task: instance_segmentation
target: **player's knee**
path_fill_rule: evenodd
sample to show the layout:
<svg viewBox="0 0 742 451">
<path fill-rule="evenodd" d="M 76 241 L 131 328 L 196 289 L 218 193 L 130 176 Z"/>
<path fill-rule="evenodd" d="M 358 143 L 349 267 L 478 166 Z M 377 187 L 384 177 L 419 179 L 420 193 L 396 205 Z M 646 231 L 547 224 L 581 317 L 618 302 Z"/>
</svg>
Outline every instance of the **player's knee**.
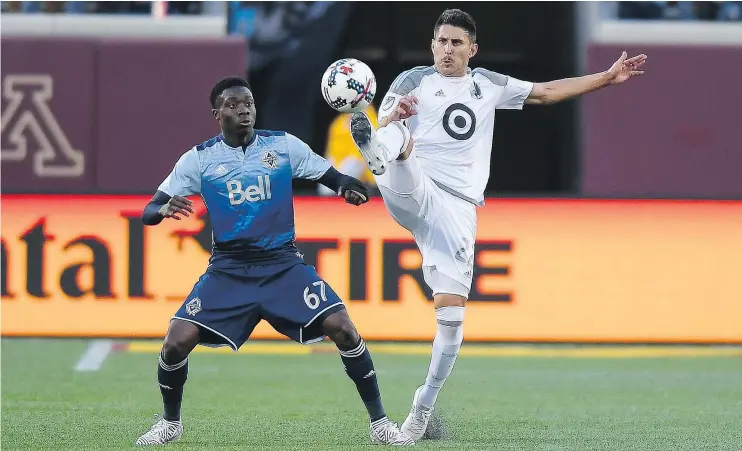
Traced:
<svg viewBox="0 0 742 451">
<path fill-rule="evenodd" d="M 168 340 L 166 338 L 162 348 L 162 355 L 165 362 L 169 364 L 172 364 L 183 361 L 188 355 L 192 349 L 192 348 L 186 340 L 176 340 L 172 339 Z"/>
<path fill-rule="evenodd" d="M 465 313 L 465 307 L 461 306 L 448 306 L 444 307 L 436 308 L 436 319 L 438 327 L 438 333 L 447 341 L 452 342 L 452 344 L 460 344 L 463 339 L 463 325 Z"/>
<path fill-rule="evenodd" d="M 343 349 L 351 349 L 357 346 L 361 339 L 354 325 L 350 322 L 345 322 L 338 326 L 331 338 L 338 348 Z"/>
<path fill-rule="evenodd" d="M 183 361 L 187 355 L 184 351 L 184 347 L 173 341 L 168 341 L 166 340 L 163 344 L 161 354 L 164 361 L 169 364 L 172 364 Z"/>
<path fill-rule="evenodd" d="M 402 151 L 400 155 L 397 159 L 400 160 L 407 160 L 411 154 L 414 146 L 414 138 L 410 137 L 406 147 Z"/>
<path fill-rule="evenodd" d="M 345 310 L 341 310 L 329 316 L 323 323 L 323 332 L 341 349 L 351 349 L 358 345 L 360 340 L 360 336 L 350 318 Z"/>
<path fill-rule="evenodd" d="M 451 307 L 465 307 L 467 302 L 467 298 L 464 294 L 464 289 L 463 285 L 457 284 L 452 288 L 456 288 L 447 290 L 458 294 L 438 292 L 434 294 L 434 308 Z M 461 289 L 456 290 L 460 285 Z M 446 288 L 451 288 L 447 286 Z"/>
<path fill-rule="evenodd" d="M 188 322 L 173 320 L 163 343 L 162 352 L 162 356 L 166 363 L 171 364 L 183 361 L 187 357 L 198 342 L 199 338 L 199 332 L 198 327 Z"/>
</svg>

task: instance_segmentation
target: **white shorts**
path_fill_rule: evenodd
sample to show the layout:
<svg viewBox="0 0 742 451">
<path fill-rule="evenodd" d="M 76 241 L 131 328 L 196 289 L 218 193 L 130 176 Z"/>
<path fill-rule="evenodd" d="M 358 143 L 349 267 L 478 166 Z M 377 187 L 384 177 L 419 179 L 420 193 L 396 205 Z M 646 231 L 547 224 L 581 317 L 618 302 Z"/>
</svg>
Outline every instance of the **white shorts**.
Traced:
<svg viewBox="0 0 742 451">
<path fill-rule="evenodd" d="M 397 222 L 412 233 L 422 256 L 423 273 L 426 283 L 435 294 L 444 293 L 468 297 L 471 290 L 477 221 L 475 205 L 444 190 L 423 172 L 413 151 L 408 159 L 390 163 L 385 173 L 375 177 L 388 211 Z"/>
</svg>

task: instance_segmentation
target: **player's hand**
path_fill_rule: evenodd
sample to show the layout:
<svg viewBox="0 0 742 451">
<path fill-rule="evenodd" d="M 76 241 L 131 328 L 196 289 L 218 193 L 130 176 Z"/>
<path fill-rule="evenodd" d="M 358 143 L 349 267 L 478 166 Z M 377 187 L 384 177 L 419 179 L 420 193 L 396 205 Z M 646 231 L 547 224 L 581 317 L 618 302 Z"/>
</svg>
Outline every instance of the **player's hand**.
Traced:
<svg viewBox="0 0 742 451">
<path fill-rule="evenodd" d="M 345 202 L 357 206 L 364 204 L 370 199 L 370 190 L 364 183 L 352 177 L 348 177 L 350 180 L 340 187 L 338 194 L 345 199 Z"/>
<path fill-rule="evenodd" d="M 164 205 L 160 208 L 159 213 L 166 218 L 172 218 L 178 220 L 182 218 L 178 215 L 181 215 L 188 218 L 189 213 L 194 213 L 192 206 L 192 202 L 186 198 L 181 196 L 174 196 Z"/>
<path fill-rule="evenodd" d="M 647 55 L 643 54 L 638 55 L 631 58 L 627 58 L 627 54 L 625 50 L 620 57 L 612 66 L 607 73 L 609 84 L 618 84 L 623 82 L 634 76 L 643 75 L 644 71 L 638 69 L 643 66 L 647 59 Z"/>
<path fill-rule="evenodd" d="M 401 98 L 398 104 L 394 110 L 388 115 L 390 121 L 396 121 L 408 119 L 417 113 L 416 106 L 418 103 L 418 99 L 413 96 L 406 96 Z"/>
</svg>

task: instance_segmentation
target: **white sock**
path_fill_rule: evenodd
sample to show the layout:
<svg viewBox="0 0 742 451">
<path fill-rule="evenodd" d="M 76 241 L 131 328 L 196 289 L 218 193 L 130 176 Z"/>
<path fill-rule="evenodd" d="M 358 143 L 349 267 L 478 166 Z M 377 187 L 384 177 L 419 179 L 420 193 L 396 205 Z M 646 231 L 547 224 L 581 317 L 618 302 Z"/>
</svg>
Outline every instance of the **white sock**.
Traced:
<svg viewBox="0 0 742 451">
<path fill-rule="evenodd" d="M 425 384 L 420 394 L 419 401 L 422 406 L 429 408 L 434 406 L 438 395 L 445 382 L 446 378 L 450 375 L 454 365 L 463 340 L 463 323 L 465 307 L 442 307 L 436 309 L 437 331 L 433 344 L 432 353 L 429 369 Z"/>
<path fill-rule="evenodd" d="M 404 152 L 409 141 L 409 131 L 400 122 L 390 122 L 389 124 L 376 130 L 376 140 L 385 147 L 388 152 L 386 156 L 387 162 L 391 162 L 396 160 L 400 154 Z"/>
</svg>

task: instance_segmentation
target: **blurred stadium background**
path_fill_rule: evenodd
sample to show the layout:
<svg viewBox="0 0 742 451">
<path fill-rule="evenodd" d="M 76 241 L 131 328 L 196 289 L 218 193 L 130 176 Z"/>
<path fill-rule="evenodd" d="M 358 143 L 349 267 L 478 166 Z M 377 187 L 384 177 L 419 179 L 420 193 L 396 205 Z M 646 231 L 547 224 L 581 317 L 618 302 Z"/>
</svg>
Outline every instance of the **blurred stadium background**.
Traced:
<svg viewBox="0 0 742 451">
<path fill-rule="evenodd" d="M 607 69 L 623 50 L 649 55 L 646 76 L 562 105 L 498 112 L 487 206 L 480 211 L 476 281 L 467 315 L 464 351 L 439 400 L 441 440 L 422 443 L 423 449 L 523 450 L 740 450 L 742 444 L 742 115 L 742 2 L 2 2 L 1 31 L 2 120 L 2 449 L 128 449 L 161 407 L 155 373 L 158 347 L 170 317 L 206 266 L 211 245 L 208 216 L 201 203 L 198 217 L 145 230 L 138 218 L 142 208 L 183 151 L 217 133 L 207 98 L 215 79 L 232 74 L 247 75 L 256 96 L 259 128 L 288 130 L 345 170 L 373 184 L 348 135 L 346 118 L 323 103 L 318 84 L 325 68 L 338 57 L 355 57 L 369 64 L 378 78 L 377 103 L 398 73 L 413 66 L 431 64 L 428 45 L 434 21 L 444 8 L 462 8 L 477 20 L 480 52 L 472 64 L 531 81 L 544 81 Z M 306 347 L 286 342 L 266 325 L 238 354 L 202 350 L 193 356 L 184 407 L 186 433 L 175 449 L 364 449 L 368 440 L 362 408 L 330 345 Z M 412 240 L 387 214 L 379 198 L 356 210 L 311 184 L 297 183 L 296 215 L 299 247 L 342 297 L 376 357 L 383 397 L 393 418 L 402 421 L 413 391 L 424 377 L 435 323 Z"/>
</svg>

